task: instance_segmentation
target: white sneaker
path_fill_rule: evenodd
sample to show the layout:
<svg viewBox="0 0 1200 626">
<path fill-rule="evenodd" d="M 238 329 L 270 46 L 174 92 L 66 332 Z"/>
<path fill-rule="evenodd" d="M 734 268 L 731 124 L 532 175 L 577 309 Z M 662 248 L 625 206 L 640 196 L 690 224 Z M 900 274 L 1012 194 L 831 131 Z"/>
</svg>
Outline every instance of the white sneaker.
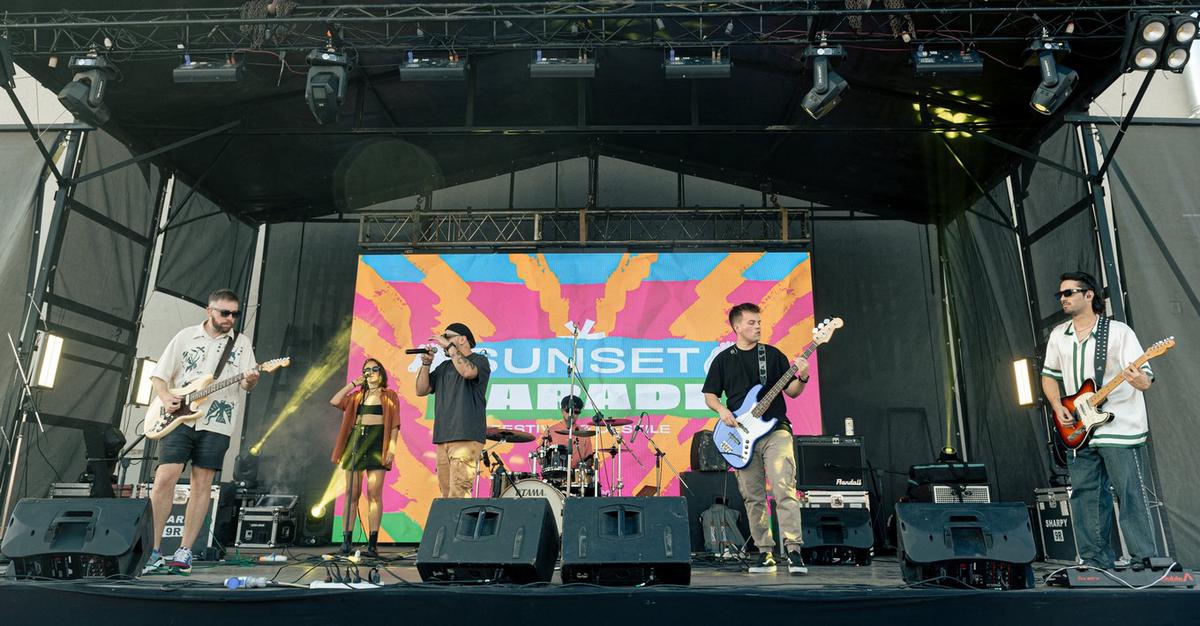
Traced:
<svg viewBox="0 0 1200 626">
<path fill-rule="evenodd" d="M 153 549 L 145 565 L 141 571 L 141 575 L 146 575 L 158 572 L 166 565 L 166 562 L 158 549 Z"/>
</svg>

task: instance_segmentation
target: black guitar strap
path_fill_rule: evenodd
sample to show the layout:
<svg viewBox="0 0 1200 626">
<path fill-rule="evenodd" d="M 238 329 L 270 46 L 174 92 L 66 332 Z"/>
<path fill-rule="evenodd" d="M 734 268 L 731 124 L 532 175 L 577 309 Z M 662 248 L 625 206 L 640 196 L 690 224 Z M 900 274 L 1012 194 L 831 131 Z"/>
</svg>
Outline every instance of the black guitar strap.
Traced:
<svg viewBox="0 0 1200 626">
<path fill-rule="evenodd" d="M 1100 315 L 1097 321 L 1094 336 L 1096 342 L 1095 347 L 1094 372 L 1097 387 L 1104 385 L 1104 372 L 1107 359 L 1108 340 L 1109 330 L 1109 320 L 1106 316 Z"/>
<path fill-rule="evenodd" d="M 765 346 L 760 342 L 758 345 L 758 351 L 759 373 L 760 384 L 765 387 L 767 382 L 767 366 Z"/>
<path fill-rule="evenodd" d="M 218 381 L 221 373 L 223 370 L 236 339 L 236 331 L 232 331 L 225 345 L 213 374 L 213 380 Z"/>
</svg>

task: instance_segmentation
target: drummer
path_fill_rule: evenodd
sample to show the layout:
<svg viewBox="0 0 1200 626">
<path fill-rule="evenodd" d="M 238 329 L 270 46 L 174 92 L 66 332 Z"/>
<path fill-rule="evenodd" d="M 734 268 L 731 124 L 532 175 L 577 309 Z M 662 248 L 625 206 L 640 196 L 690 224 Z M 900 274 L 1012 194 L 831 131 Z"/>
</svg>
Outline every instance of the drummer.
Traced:
<svg viewBox="0 0 1200 626">
<path fill-rule="evenodd" d="M 590 463 L 593 452 L 593 445 L 590 439 L 592 432 L 590 428 L 585 428 L 585 423 L 578 419 L 584 407 L 583 399 L 574 395 L 567 395 L 561 400 L 560 407 L 562 419 L 551 426 L 544 437 L 552 445 L 569 446 L 569 435 L 554 432 L 560 430 L 567 432 L 569 419 L 575 421 L 577 432 L 585 432 L 589 436 L 582 436 L 576 435 L 574 439 L 575 449 L 572 454 L 571 468 L 576 468 L 582 463 Z"/>
</svg>

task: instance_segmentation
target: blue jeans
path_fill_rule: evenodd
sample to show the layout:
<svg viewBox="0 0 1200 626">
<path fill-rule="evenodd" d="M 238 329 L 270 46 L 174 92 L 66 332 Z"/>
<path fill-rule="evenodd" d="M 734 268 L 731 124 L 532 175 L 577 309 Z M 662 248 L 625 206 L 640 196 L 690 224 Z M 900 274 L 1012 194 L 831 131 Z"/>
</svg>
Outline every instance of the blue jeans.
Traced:
<svg viewBox="0 0 1200 626">
<path fill-rule="evenodd" d="M 1086 565 L 1107 569 L 1113 567 L 1115 557 L 1112 543 L 1113 497 L 1114 491 L 1120 505 L 1120 527 L 1131 558 L 1135 561 L 1157 554 L 1147 497 L 1144 488 L 1146 466 L 1142 453 L 1145 446 L 1129 447 L 1098 447 L 1086 446 L 1069 456 L 1068 463 L 1072 486 L 1070 501 L 1074 531 L 1081 561 Z"/>
</svg>

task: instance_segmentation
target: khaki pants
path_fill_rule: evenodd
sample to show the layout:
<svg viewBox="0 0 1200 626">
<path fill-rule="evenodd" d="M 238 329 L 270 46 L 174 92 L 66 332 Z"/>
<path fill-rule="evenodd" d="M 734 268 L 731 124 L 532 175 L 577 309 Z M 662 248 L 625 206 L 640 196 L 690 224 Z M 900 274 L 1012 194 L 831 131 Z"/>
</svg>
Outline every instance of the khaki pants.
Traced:
<svg viewBox="0 0 1200 626">
<path fill-rule="evenodd" d="M 766 483 L 769 479 L 776 505 L 776 512 L 785 550 L 799 549 L 802 543 L 799 501 L 796 494 L 796 469 L 793 438 L 789 431 L 775 430 L 757 442 L 752 458 L 746 467 L 736 472 L 740 492 L 744 498 L 751 534 L 760 551 L 775 551 L 771 533 Z"/>
<path fill-rule="evenodd" d="M 466 498 L 471 497 L 482 447 L 481 443 L 473 441 L 452 441 L 436 444 L 436 470 L 441 496 L 453 498 Z"/>
</svg>

